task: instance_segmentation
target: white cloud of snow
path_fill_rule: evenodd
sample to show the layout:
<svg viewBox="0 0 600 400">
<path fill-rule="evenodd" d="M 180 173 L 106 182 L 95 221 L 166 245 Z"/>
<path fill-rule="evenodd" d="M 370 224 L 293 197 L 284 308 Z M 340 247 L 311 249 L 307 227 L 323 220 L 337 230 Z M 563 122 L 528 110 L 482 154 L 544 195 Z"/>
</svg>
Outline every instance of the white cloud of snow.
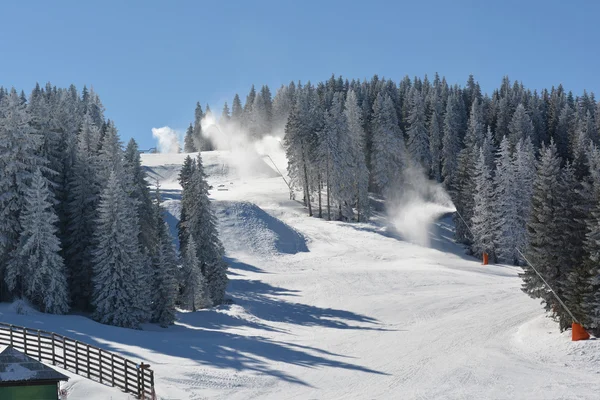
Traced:
<svg viewBox="0 0 600 400">
<path fill-rule="evenodd" d="M 167 126 L 159 128 L 152 128 L 152 135 L 158 142 L 157 146 L 160 153 L 175 153 L 179 152 L 180 146 L 180 140 L 181 134 L 177 131 Z"/>
<path fill-rule="evenodd" d="M 449 196 L 440 183 L 428 179 L 420 168 L 410 167 L 403 172 L 403 189 L 395 201 L 389 202 L 387 209 L 388 216 L 393 226 L 402 236 L 406 240 L 424 246 L 430 246 L 429 229 L 434 221 L 446 213 L 455 211 L 456 209 Z"/>
<path fill-rule="evenodd" d="M 234 168 L 239 176 L 247 177 L 264 174 L 265 170 L 265 165 L 277 173 L 287 174 L 287 159 L 281 141 L 284 135 L 284 131 L 274 131 L 257 140 L 250 135 L 247 130 L 242 128 L 236 122 L 217 120 L 212 113 L 207 113 L 201 122 L 203 136 L 210 140 L 216 150 L 231 152 L 230 167 Z"/>
</svg>

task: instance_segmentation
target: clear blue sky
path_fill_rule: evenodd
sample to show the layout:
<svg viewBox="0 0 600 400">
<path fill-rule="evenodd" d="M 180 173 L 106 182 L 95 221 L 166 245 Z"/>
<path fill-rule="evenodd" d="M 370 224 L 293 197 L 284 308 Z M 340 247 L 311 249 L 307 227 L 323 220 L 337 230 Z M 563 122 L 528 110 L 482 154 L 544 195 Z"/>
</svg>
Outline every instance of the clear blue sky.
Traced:
<svg viewBox="0 0 600 400">
<path fill-rule="evenodd" d="M 106 108 L 106 116 L 114 120 L 124 140 L 134 136 L 142 148 L 154 146 L 151 127 L 169 126 L 181 130 L 191 121 L 196 100 L 218 110 L 238 92 L 243 101 L 252 83 L 269 85 L 274 93 L 277 87 L 292 80 L 325 80 L 333 73 L 350 78 L 370 78 L 374 73 L 397 80 L 406 75 L 431 76 L 437 71 L 451 82 L 463 84 L 471 72 L 487 92 L 498 86 L 503 75 L 523 81 L 526 86 L 539 89 L 561 83 L 578 94 L 584 89 L 600 94 L 600 51 L 599 30 L 600 2 L 595 0 L 581 1 L 536 0 L 508 1 L 415 0 L 409 1 L 247 1 L 22 1 L 0 2 L 0 85 L 30 91 L 36 82 L 67 86 L 73 82 L 80 90 L 86 84 L 95 88 Z"/>
</svg>

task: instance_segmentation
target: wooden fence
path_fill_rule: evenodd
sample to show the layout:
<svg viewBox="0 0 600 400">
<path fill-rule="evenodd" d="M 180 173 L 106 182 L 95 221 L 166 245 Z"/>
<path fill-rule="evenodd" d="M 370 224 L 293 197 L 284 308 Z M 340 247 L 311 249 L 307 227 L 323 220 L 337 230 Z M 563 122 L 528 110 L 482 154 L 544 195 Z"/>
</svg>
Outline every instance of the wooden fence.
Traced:
<svg viewBox="0 0 600 400">
<path fill-rule="evenodd" d="M 148 364 L 138 364 L 120 356 L 99 348 L 55 333 L 32 329 L 0 322 L 0 345 L 8 345 L 38 360 L 47 362 L 79 375 L 103 384 L 116 387 L 139 398 L 148 400 L 157 398 L 154 391 L 154 375 Z"/>
</svg>

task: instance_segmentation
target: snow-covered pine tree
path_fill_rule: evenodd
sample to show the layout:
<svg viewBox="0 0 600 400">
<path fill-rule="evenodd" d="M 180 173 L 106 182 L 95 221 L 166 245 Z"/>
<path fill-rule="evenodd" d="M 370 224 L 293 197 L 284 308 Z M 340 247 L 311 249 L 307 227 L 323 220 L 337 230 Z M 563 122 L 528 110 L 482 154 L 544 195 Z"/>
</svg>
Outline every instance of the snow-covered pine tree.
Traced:
<svg viewBox="0 0 600 400">
<path fill-rule="evenodd" d="M 514 264 L 518 259 L 516 250 L 517 238 L 520 234 L 520 230 L 526 228 L 519 226 L 518 211 L 518 207 L 515 201 L 516 190 L 515 185 L 515 168 L 513 158 L 511 154 L 508 138 L 504 137 L 501 142 L 496 163 L 496 169 L 494 177 L 494 200 L 495 218 L 497 237 L 497 248 L 496 253 L 499 260 L 503 262 Z"/>
<path fill-rule="evenodd" d="M 114 172 L 117 176 L 122 177 L 123 175 L 123 154 L 122 145 L 116 127 L 112 121 L 108 121 L 105 133 L 102 139 L 101 148 L 98 157 L 98 179 L 102 188 L 106 187 L 110 175 Z"/>
<path fill-rule="evenodd" d="M 561 170 L 559 185 L 560 193 L 559 201 L 561 210 L 557 216 L 558 228 L 562 234 L 562 250 L 556 262 L 560 269 L 562 279 L 557 284 L 557 290 L 573 315 L 581 324 L 588 325 L 589 320 L 585 311 L 585 300 L 590 292 L 589 283 L 590 271 L 585 263 L 586 255 L 585 241 L 586 237 L 586 218 L 590 213 L 589 199 L 584 190 L 582 183 L 578 180 L 574 166 L 568 162 Z M 564 310 L 560 309 L 559 316 L 562 330 L 570 328 L 572 320 L 569 314 Z"/>
<path fill-rule="evenodd" d="M 453 92 L 448 99 L 444 121 L 444 130 L 442 142 L 442 175 L 444 179 L 444 184 L 450 195 L 454 199 L 458 190 L 457 185 L 458 157 L 462 147 L 462 135 L 461 131 L 462 125 L 462 117 L 459 102 L 463 100 L 459 98 L 457 93 Z"/>
<path fill-rule="evenodd" d="M 346 118 L 347 129 L 347 133 L 350 143 L 349 154 L 348 154 L 351 167 L 351 178 L 353 194 L 357 211 L 357 222 L 363 222 L 368 221 L 370 214 L 370 209 L 368 193 L 368 188 L 369 172 L 366 165 L 365 152 L 365 134 L 362 127 L 362 113 L 358 103 L 356 94 L 353 90 L 349 90 L 345 104 L 344 114 Z"/>
<path fill-rule="evenodd" d="M 248 122 L 248 131 L 251 138 L 255 139 L 259 139 L 263 137 L 269 131 L 268 124 L 267 107 L 264 99 L 261 94 L 254 96 L 254 102 L 248 115 L 247 124 Z"/>
<path fill-rule="evenodd" d="M 347 139 L 345 115 L 343 113 L 343 105 L 340 94 L 336 93 L 333 98 L 331 108 L 325 112 L 324 123 L 323 129 L 318 132 L 319 138 L 317 152 L 317 160 L 323 181 L 326 189 L 327 220 L 332 220 L 332 201 L 334 200 L 340 205 L 351 200 L 349 199 L 350 191 L 345 189 L 344 185 L 347 184 L 347 174 L 351 173 L 347 167 L 348 160 L 342 157 L 348 156 L 349 142 Z M 342 143 L 342 135 L 345 135 L 345 139 Z"/>
<path fill-rule="evenodd" d="M 154 220 L 157 225 L 155 229 L 157 233 L 157 245 L 152 262 L 153 271 L 152 284 L 152 321 L 160 324 L 161 326 L 166 327 L 175 321 L 176 307 L 175 307 L 179 290 L 178 281 L 177 277 L 179 273 L 178 267 L 177 256 L 173 244 L 173 239 L 169 233 L 168 227 L 164 219 L 164 210 L 160 203 L 160 192 L 158 187 L 156 193 L 156 198 L 154 206 Z"/>
<path fill-rule="evenodd" d="M 34 172 L 38 167 L 43 167 L 47 161 L 38 156 L 37 152 L 42 143 L 40 136 L 34 133 L 29 125 L 29 116 L 26 112 L 26 107 L 21 101 L 14 87 L 8 95 L 4 96 L 0 104 L 0 277 L 4 277 L 8 274 L 19 275 L 6 270 L 11 254 L 17 246 L 21 232 L 20 214 L 24 208 L 26 192 Z M 22 292 L 19 281 L 13 286 L 18 294 Z"/>
<path fill-rule="evenodd" d="M 178 180 L 182 188 L 182 199 L 185 195 L 187 190 L 189 190 L 189 183 L 196 167 L 195 159 L 193 159 L 188 155 L 185 159 L 180 172 Z M 188 234 L 186 222 L 187 218 L 186 202 L 181 201 L 181 206 L 180 217 L 177 224 L 179 244 L 179 249 L 182 254 L 185 252 L 185 248 L 189 234 Z"/>
<path fill-rule="evenodd" d="M 227 102 L 225 102 L 223 108 L 220 119 L 220 123 L 228 123 L 231 117 L 229 108 Z"/>
<path fill-rule="evenodd" d="M 197 151 L 195 144 L 194 135 L 194 131 L 193 126 L 190 122 L 190 124 L 186 132 L 184 140 L 184 152 L 187 153 L 192 153 Z"/>
<path fill-rule="evenodd" d="M 308 207 L 309 216 L 312 216 L 312 206 L 310 200 L 310 183 L 312 179 L 310 175 L 310 167 L 312 144 L 317 141 L 315 139 L 316 132 L 312 131 L 310 118 L 311 114 L 310 93 L 311 87 L 308 85 L 301 89 L 299 87 L 297 99 L 287 121 L 285 130 L 284 145 L 288 162 L 288 174 L 294 187 L 303 188 L 305 205 Z"/>
<path fill-rule="evenodd" d="M 278 90 L 274 98 L 272 107 L 273 117 L 272 125 L 274 130 L 284 129 L 289 115 L 294 104 L 294 97 L 295 87 L 293 82 L 288 86 L 283 85 Z"/>
<path fill-rule="evenodd" d="M 60 252 L 60 242 L 57 236 L 57 226 L 58 218 L 53 210 L 54 201 L 53 196 L 41 172 L 38 168 L 32 178 L 30 186 L 25 194 L 25 206 L 20 216 L 22 230 L 20 234 L 19 245 L 12 253 L 12 258 L 8 265 L 6 278 L 9 289 L 14 290 L 17 286 L 17 282 L 20 281 L 25 297 L 44 312 L 59 314 L 65 314 L 69 309 L 69 297 L 64 264 Z"/>
<path fill-rule="evenodd" d="M 441 165 L 442 143 L 442 138 L 440 126 L 439 117 L 437 110 L 433 110 L 429 126 L 429 139 L 431 160 L 430 171 L 430 177 L 438 182 L 442 182 Z"/>
<path fill-rule="evenodd" d="M 242 118 L 242 124 L 241 122 L 242 127 L 246 129 L 251 130 L 253 110 L 252 111 L 255 101 L 256 97 L 256 91 L 254 85 L 252 85 L 250 91 L 247 96 L 244 104 Z"/>
<path fill-rule="evenodd" d="M 426 173 L 431 163 L 431 156 L 429 139 L 429 135 L 427 130 L 425 108 L 424 100 L 422 95 L 414 86 L 409 93 L 410 101 L 410 108 L 408 118 L 408 128 L 407 132 L 408 138 L 408 150 L 411 158 L 418 163 Z"/>
<path fill-rule="evenodd" d="M 262 97 L 262 101 L 264 109 L 264 117 L 263 124 L 265 133 L 270 133 L 272 129 L 273 113 L 273 103 L 271 91 L 267 85 L 261 87 L 260 97 Z"/>
<path fill-rule="evenodd" d="M 206 279 L 202 272 L 202 266 L 197 254 L 198 252 L 195 240 L 191 236 L 183 256 L 182 277 L 182 284 L 181 303 L 184 308 L 193 311 L 204 308 L 210 307 L 212 304 L 207 284 Z"/>
<path fill-rule="evenodd" d="M 243 110 L 242 106 L 241 101 L 238 94 L 235 94 L 233 101 L 232 106 L 231 118 L 232 122 L 236 123 L 241 125 L 242 121 L 243 114 Z"/>
<path fill-rule="evenodd" d="M 535 151 L 532 143 L 530 137 L 518 140 L 514 156 L 514 201 L 517 207 L 518 229 L 515 242 L 517 247 L 522 251 L 527 248 L 527 232 L 526 227 L 530 217 L 533 188 L 536 172 L 536 166 Z"/>
<path fill-rule="evenodd" d="M 97 152 L 100 135 L 100 131 L 93 123 L 92 118 L 86 115 L 78 139 L 74 168 L 67 186 L 68 190 L 66 205 L 66 232 L 64 246 L 65 261 L 68 273 L 71 298 L 71 304 L 75 309 L 86 310 L 90 308 L 92 291 L 92 256 L 94 229 L 97 214 L 96 210 L 102 188 L 98 175 L 98 157 Z"/>
<path fill-rule="evenodd" d="M 590 203 L 590 210 L 586 219 L 587 230 L 585 242 L 586 257 L 583 264 L 589 275 L 587 285 L 588 292 L 583 301 L 582 307 L 585 314 L 587 324 L 585 325 L 596 337 L 600 336 L 600 150 L 593 144 L 588 152 L 589 165 L 591 174 Z"/>
<path fill-rule="evenodd" d="M 535 136 L 534 127 L 532 121 L 527 113 L 523 104 L 519 104 L 516 109 L 508 126 L 509 134 L 509 142 L 511 147 L 511 151 L 515 151 L 519 142 L 522 140 L 530 140 Z"/>
<path fill-rule="evenodd" d="M 93 275 L 93 304 L 95 308 L 94 317 L 101 323 L 130 328 L 137 328 L 146 318 L 146 305 L 142 303 L 147 300 L 139 296 L 147 283 L 140 281 L 143 275 L 142 262 L 138 237 L 139 229 L 135 209 L 130 199 L 124 189 L 121 181 L 116 173 L 112 172 L 102 193 L 98 209 L 98 218 L 96 224 Z"/>
<path fill-rule="evenodd" d="M 456 239 L 460 242 L 467 243 L 472 239 L 470 230 L 463 220 L 470 221 L 473 216 L 474 199 L 472 194 L 475 190 L 475 181 L 474 177 L 475 165 L 478 159 L 479 154 L 479 150 L 483 144 L 484 133 L 483 116 L 480 100 L 476 99 L 471 106 L 471 111 L 464 142 L 465 146 L 460 152 L 458 158 L 458 169 L 456 173 L 455 184 L 457 191 L 454 196 L 454 203 L 462 218 L 455 218 L 456 232 Z"/>
<path fill-rule="evenodd" d="M 495 253 L 496 225 L 494 222 L 495 215 L 494 210 L 494 193 L 491 173 L 483 149 L 480 148 L 479 157 L 475 166 L 475 172 L 474 177 L 475 181 L 474 206 L 472 221 L 473 241 L 473 253 L 480 255 L 484 252 L 488 253 L 491 259 L 495 260 Z"/>
<path fill-rule="evenodd" d="M 212 209 L 208 195 L 208 186 L 203 168 L 201 155 L 199 154 L 196 160 L 196 166 L 186 189 L 183 193 L 182 202 L 186 212 L 186 220 L 184 224 L 188 235 L 186 246 L 189 245 L 189 239 L 193 237 L 197 245 L 197 254 L 202 266 L 202 271 L 206 280 L 210 298 L 213 304 L 221 304 L 224 299 L 227 282 L 227 265 L 223 259 L 224 251 L 223 247 L 218 236 L 216 217 Z"/>
<path fill-rule="evenodd" d="M 564 251 L 563 234 L 559 221 L 559 216 L 562 210 L 560 198 L 561 194 L 560 181 L 561 171 L 560 167 L 561 161 L 557 153 L 556 145 L 552 141 L 549 146 L 541 148 L 541 156 L 537 168 L 537 173 L 534 183 L 531 212 L 531 217 L 527 226 L 527 246 L 526 256 L 553 289 L 561 295 L 560 289 L 565 279 L 564 266 L 557 263 Z M 520 275 L 524 281 L 522 290 L 533 298 L 540 298 L 547 312 L 552 311 L 553 315 L 562 319 L 561 328 L 572 321 L 563 319 L 565 311 L 542 281 L 529 266 L 524 265 L 524 272 Z"/>
<path fill-rule="evenodd" d="M 125 177 L 128 181 L 127 190 L 137 212 L 137 217 L 140 229 L 139 243 L 142 247 L 149 255 L 153 255 L 154 251 L 157 246 L 157 224 L 153 217 L 155 217 L 154 208 L 146 173 L 141 164 L 141 159 L 139 149 L 136 141 L 132 138 L 128 143 L 123 157 L 124 171 Z"/>
<path fill-rule="evenodd" d="M 371 174 L 371 178 L 378 192 L 387 197 L 392 196 L 395 191 L 399 189 L 399 180 L 403 169 L 406 165 L 406 149 L 403 134 L 399 127 L 397 115 L 394 105 L 390 97 L 387 95 L 378 94 L 374 105 L 372 145 Z"/>
</svg>

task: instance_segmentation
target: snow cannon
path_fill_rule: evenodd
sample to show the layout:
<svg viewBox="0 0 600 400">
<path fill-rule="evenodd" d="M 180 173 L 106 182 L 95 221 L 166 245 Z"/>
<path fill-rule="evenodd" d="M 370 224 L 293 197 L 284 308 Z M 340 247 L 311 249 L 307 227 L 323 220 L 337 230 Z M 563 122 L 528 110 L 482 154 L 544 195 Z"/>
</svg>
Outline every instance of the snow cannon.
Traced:
<svg viewBox="0 0 600 400">
<path fill-rule="evenodd" d="M 488 253 L 484 252 L 483 251 L 482 257 L 483 255 L 482 265 L 488 265 L 489 261 L 489 257 Z"/>
<path fill-rule="evenodd" d="M 585 330 L 581 324 L 574 322 L 572 324 L 572 341 L 587 340 L 590 338 L 590 337 L 589 333 Z"/>
</svg>

